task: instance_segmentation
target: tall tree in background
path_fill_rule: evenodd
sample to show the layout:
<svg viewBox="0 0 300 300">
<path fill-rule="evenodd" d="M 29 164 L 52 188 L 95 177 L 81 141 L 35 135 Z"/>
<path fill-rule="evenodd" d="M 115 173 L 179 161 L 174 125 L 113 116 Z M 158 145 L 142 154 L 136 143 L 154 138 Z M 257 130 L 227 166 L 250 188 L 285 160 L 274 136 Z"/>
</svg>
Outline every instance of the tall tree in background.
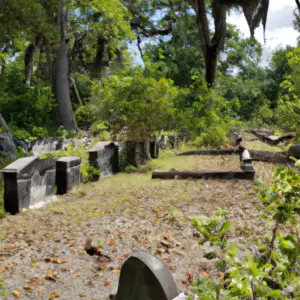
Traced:
<svg viewBox="0 0 300 300">
<path fill-rule="evenodd" d="M 54 87 L 55 95 L 58 103 L 61 119 L 63 126 L 68 130 L 77 130 L 77 128 L 75 120 L 71 101 L 70 97 L 69 84 L 69 69 L 68 46 L 68 42 L 66 38 L 66 32 L 67 12 L 64 8 L 64 0 L 59 0 L 58 18 L 59 22 L 60 30 L 60 45 L 57 54 L 55 65 L 55 83 Z"/>
<path fill-rule="evenodd" d="M 206 74 L 206 81 L 209 87 L 213 85 L 215 78 L 217 66 L 218 56 L 224 45 L 224 41 L 226 36 L 226 17 L 227 11 L 233 8 L 241 7 L 246 19 L 252 36 L 254 35 L 254 31 L 262 21 L 264 28 L 266 27 L 267 16 L 269 5 L 269 0 L 212 0 L 208 1 L 202 0 L 186 0 L 193 8 L 197 16 L 196 20 L 201 44 L 201 48 L 205 58 Z M 214 23 L 214 31 L 213 33 L 209 25 L 208 6 L 211 10 Z"/>
</svg>

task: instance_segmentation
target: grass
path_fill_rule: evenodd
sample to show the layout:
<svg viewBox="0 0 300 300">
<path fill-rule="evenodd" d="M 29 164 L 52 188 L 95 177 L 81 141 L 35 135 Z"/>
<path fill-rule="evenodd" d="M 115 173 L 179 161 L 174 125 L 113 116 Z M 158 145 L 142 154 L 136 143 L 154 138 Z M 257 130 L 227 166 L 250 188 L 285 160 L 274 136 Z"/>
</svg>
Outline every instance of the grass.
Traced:
<svg viewBox="0 0 300 300">
<path fill-rule="evenodd" d="M 204 249 L 193 235 L 193 230 L 189 217 L 196 215 L 212 216 L 218 207 L 229 208 L 233 225 L 229 233 L 229 238 L 235 242 L 252 242 L 253 238 L 252 233 L 256 236 L 264 235 L 266 229 L 255 207 L 258 200 L 252 181 L 226 180 L 151 180 L 150 169 L 167 170 L 174 167 L 180 170 L 198 169 L 233 168 L 239 167 L 239 156 L 214 157 L 204 156 L 177 157 L 172 151 L 163 151 L 159 159 L 153 160 L 144 173 L 122 173 L 91 183 L 81 184 L 77 190 L 63 196 L 58 196 L 58 200 L 38 210 L 30 210 L 16 216 L 4 218 L 0 223 L 4 254 L 7 248 L 15 255 L 2 256 L 7 263 L 12 262 L 16 271 L 12 273 L 4 272 L 5 288 L 9 295 L 16 289 L 20 289 L 27 284 L 28 278 L 37 276 L 44 277 L 49 271 L 49 265 L 42 259 L 51 256 L 67 259 L 71 262 L 67 267 L 73 270 L 81 270 L 82 276 L 77 277 L 71 272 L 60 272 L 60 282 L 51 284 L 51 289 L 60 293 L 62 299 L 69 300 L 78 298 L 81 293 L 99 299 L 106 299 L 109 294 L 116 292 L 119 276 L 109 270 L 103 270 L 103 277 L 95 276 L 93 270 L 99 264 L 82 250 L 88 235 L 94 239 L 95 246 L 101 247 L 104 253 L 112 257 L 112 265 L 118 270 L 127 254 L 137 251 L 145 251 L 156 254 L 158 244 L 164 234 L 170 232 L 183 247 L 174 248 L 170 253 L 159 254 L 159 258 L 167 263 L 175 276 L 177 285 L 185 292 L 187 288 L 181 283 L 186 277 L 187 272 L 193 274 L 196 279 L 200 270 L 211 274 L 215 268 L 214 263 L 202 259 Z M 259 163 L 255 165 L 259 178 L 270 182 L 274 166 L 269 164 Z M 82 278 L 92 278 L 97 288 L 91 290 L 89 286 L 83 284 Z M 32 268 L 32 258 L 39 262 L 38 268 Z M 112 237 L 117 243 L 112 247 L 108 242 Z M 105 287 L 103 283 L 107 279 L 111 281 L 111 285 Z M 45 290 L 45 299 L 49 296 Z M 93 266 L 92 270 L 86 265 Z M 10 248 L 13 244 L 17 248 Z M 24 253 L 20 257 L 17 253 Z M 114 247 L 117 251 L 113 252 Z"/>
</svg>

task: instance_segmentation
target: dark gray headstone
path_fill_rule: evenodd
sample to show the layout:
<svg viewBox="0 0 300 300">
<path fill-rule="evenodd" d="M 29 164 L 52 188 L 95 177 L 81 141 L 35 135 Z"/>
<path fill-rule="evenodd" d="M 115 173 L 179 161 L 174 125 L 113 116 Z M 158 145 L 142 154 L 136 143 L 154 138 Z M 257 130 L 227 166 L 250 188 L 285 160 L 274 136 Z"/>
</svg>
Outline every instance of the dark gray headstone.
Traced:
<svg viewBox="0 0 300 300">
<path fill-rule="evenodd" d="M 81 161 L 80 157 L 74 156 L 69 156 L 67 157 L 63 157 L 57 160 L 56 165 L 56 176 L 57 194 L 61 195 L 69 192 L 73 190 L 76 186 L 80 184 L 80 167 Z"/>
<path fill-rule="evenodd" d="M 150 145 L 149 141 L 144 141 L 140 142 L 136 141 L 128 141 L 125 146 L 126 150 L 125 149 L 126 155 L 126 163 L 133 166 L 138 167 L 145 164 L 151 159 L 150 150 Z"/>
<path fill-rule="evenodd" d="M 129 257 L 122 266 L 119 282 L 118 291 L 115 297 L 112 298 L 115 300 L 171 300 L 177 297 L 178 293 L 176 285 L 172 276 L 166 265 L 156 258 L 148 253 L 143 252 L 139 252 Z"/>
<path fill-rule="evenodd" d="M 152 159 L 156 159 L 159 158 L 159 153 L 160 149 L 159 148 L 159 143 L 156 141 L 151 141 L 150 144 L 150 154 Z"/>
<path fill-rule="evenodd" d="M 4 174 L 4 206 L 6 211 L 12 214 L 19 213 L 21 209 L 28 209 L 42 206 L 46 202 L 53 199 L 54 195 L 55 179 L 55 170 L 56 158 L 39 159 L 38 157 L 27 157 L 25 158 L 20 158 L 0 171 Z"/>
<path fill-rule="evenodd" d="M 89 150 L 89 161 L 90 165 L 101 171 L 101 172 L 100 176 L 96 176 L 95 175 L 94 180 L 99 180 L 97 179 L 102 178 L 113 175 L 119 171 L 119 155 L 118 151 L 119 147 L 117 143 L 111 142 L 99 142 L 99 143 Z"/>
<path fill-rule="evenodd" d="M 288 151 L 287 156 L 289 157 L 293 157 L 297 159 L 300 159 L 300 144 L 295 144 L 291 146 Z"/>
</svg>

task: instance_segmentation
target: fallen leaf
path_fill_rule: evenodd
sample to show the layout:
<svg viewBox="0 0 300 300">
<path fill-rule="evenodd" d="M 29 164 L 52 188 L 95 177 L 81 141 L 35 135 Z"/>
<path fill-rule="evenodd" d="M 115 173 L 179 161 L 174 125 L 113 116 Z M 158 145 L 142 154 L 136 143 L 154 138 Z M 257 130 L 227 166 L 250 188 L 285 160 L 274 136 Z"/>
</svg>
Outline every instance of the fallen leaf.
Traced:
<svg viewBox="0 0 300 300">
<path fill-rule="evenodd" d="M 171 247 L 171 243 L 170 242 L 166 240 L 162 240 L 161 243 L 164 247 L 170 248 Z"/>
<path fill-rule="evenodd" d="M 60 271 L 64 273 L 65 273 L 69 270 L 66 268 L 61 268 Z"/>
<path fill-rule="evenodd" d="M 37 294 L 38 296 L 42 296 L 43 295 L 43 291 L 38 291 Z"/>
<path fill-rule="evenodd" d="M 110 239 L 108 243 L 110 245 L 115 245 L 115 239 Z"/>
<path fill-rule="evenodd" d="M 157 218 L 162 218 L 165 214 L 164 210 L 160 209 L 156 211 L 156 214 Z"/>
<path fill-rule="evenodd" d="M 49 280 L 57 281 L 60 277 L 61 276 L 54 274 L 51 270 L 46 276 L 45 278 Z"/>
<path fill-rule="evenodd" d="M 70 249 L 72 250 L 70 251 L 73 256 L 75 254 L 75 250 L 74 249 Z"/>
<path fill-rule="evenodd" d="M 21 293 L 19 290 L 14 290 L 13 293 L 14 296 L 19 297 L 20 297 Z"/>
<path fill-rule="evenodd" d="M 0 273 L 6 272 L 5 271 L 6 269 L 2 267 L 1 269 L 0 267 Z"/>
<path fill-rule="evenodd" d="M 36 268 L 40 265 L 38 263 L 34 263 L 31 265 L 35 268 Z"/>
<path fill-rule="evenodd" d="M 103 276 L 103 273 L 99 273 L 98 276 L 101 277 Z"/>
<path fill-rule="evenodd" d="M 29 291 L 27 292 L 31 292 L 35 289 L 33 287 L 29 286 L 24 286 L 24 288 L 23 286 L 24 290 Z"/>
<path fill-rule="evenodd" d="M 187 277 L 189 281 L 190 279 L 190 282 L 193 278 L 193 275 L 191 273 L 187 273 Z"/>
<path fill-rule="evenodd" d="M 121 271 L 120 269 L 115 269 L 114 272 L 115 273 L 119 274 Z"/>
<path fill-rule="evenodd" d="M 78 277 L 81 276 L 81 272 L 77 272 L 74 274 Z"/>
<path fill-rule="evenodd" d="M 107 267 L 108 266 L 104 263 L 100 263 L 99 265 L 99 269 L 102 270 L 106 269 Z"/>
<path fill-rule="evenodd" d="M 168 264 L 172 262 L 172 259 L 170 258 L 166 258 L 162 260 L 164 261 L 164 262 Z"/>
<path fill-rule="evenodd" d="M 68 263 L 70 261 L 67 259 L 63 259 L 63 263 Z"/>
<path fill-rule="evenodd" d="M 208 275 L 208 273 L 204 272 L 202 272 L 202 276 L 207 277 Z"/>
<path fill-rule="evenodd" d="M 45 258 L 44 261 L 50 263 L 53 261 L 53 258 L 47 257 L 49 258 Z"/>
<path fill-rule="evenodd" d="M 53 262 L 57 264 L 61 264 L 61 260 L 57 257 L 55 257 L 53 261 Z"/>
<path fill-rule="evenodd" d="M 114 249 L 110 250 L 114 253 L 118 251 L 116 248 L 112 248 Z"/>
<path fill-rule="evenodd" d="M 165 252 L 165 249 L 161 248 L 157 248 L 156 251 L 157 254 L 161 254 Z"/>
<path fill-rule="evenodd" d="M 51 293 L 49 299 L 59 298 L 60 296 L 60 294 L 56 292 L 52 292 L 54 293 Z"/>
<path fill-rule="evenodd" d="M 108 280 L 105 280 L 104 282 L 104 286 L 107 286 L 111 284 L 112 283 Z"/>
<path fill-rule="evenodd" d="M 167 232 L 164 236 L 164 240 L 165 239 L 169 241 L 171 241 L 173 238 L 174 237 L 173 234 L 168 232 L 168 234 Z"/>
</svg>

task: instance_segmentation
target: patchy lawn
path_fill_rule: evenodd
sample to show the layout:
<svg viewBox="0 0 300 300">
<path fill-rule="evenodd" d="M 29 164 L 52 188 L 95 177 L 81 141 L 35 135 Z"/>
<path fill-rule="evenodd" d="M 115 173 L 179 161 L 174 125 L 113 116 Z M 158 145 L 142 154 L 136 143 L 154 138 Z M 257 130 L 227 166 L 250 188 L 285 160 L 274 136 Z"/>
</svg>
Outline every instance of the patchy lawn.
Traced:
<svg viewBox="0 0 300 300">
<path fill-rule="evenodd" d="M 228 180 L 173 180 L 167 181 L 151 180 L 151 173 L 128 174 L 122 173 L 113 177 L 102 179 L 98 182 L 89 184 L 82 184 L 77 191 L 58 198 L 58 201 L 38 210 L 27 211 L 16 216 L 8 216 L 0 221 L 0 300 L 15 299 L 14 291 L 21 292 L 20 299 L 49 299 L 51 293 L 57 293 L 61 299 L 106 299 L 112 293 L 116 292 L 120 267 L 127 256 L 136 251 L 148 251 L 156 255 L 168 265 L 180 289 L 188 293 L 189 288 L 186 284 L 187 274 L 192 274 L 194 279 L 202 272 L 207 272 L 209 276 L 215 276 L 214 261 L 208 261 L 202 257 L 206 246 L 200 246 L 188 217 L 195 215 L 213 215 L 217 207 L 227 207 L 230 211 L 230 219 L 234 222 L 229 234 L 232 241 L 253 244 L 253 239 L 264 234 L 266 230 L 264 222 L 255 208 L 258 199 L 252 181 Z M 239 156 L 214 157 L 204 156 L 175 157 L 171 152 L 163 152 L 161 158 L 152 162 L 152 167 L 157 170 L 167 170 L 174 168 L 181 170 L 210 170 L 225 169 L 234 170 L 239 169 Z M 109 262 L 87 255 L 83 249 L 87 236 L 93 237 L 95 246 L 103 244 L 103 253 L 108 255 L 113 259 Z M 272 165 L 256 162 L 255 167 L 259 178 L 270 182 L 273 169 Z M 172 241 L 170 249 L 161 254 L 157 253 L 157 245 L 166 233 L 171 233 Z"/>
</svg>

